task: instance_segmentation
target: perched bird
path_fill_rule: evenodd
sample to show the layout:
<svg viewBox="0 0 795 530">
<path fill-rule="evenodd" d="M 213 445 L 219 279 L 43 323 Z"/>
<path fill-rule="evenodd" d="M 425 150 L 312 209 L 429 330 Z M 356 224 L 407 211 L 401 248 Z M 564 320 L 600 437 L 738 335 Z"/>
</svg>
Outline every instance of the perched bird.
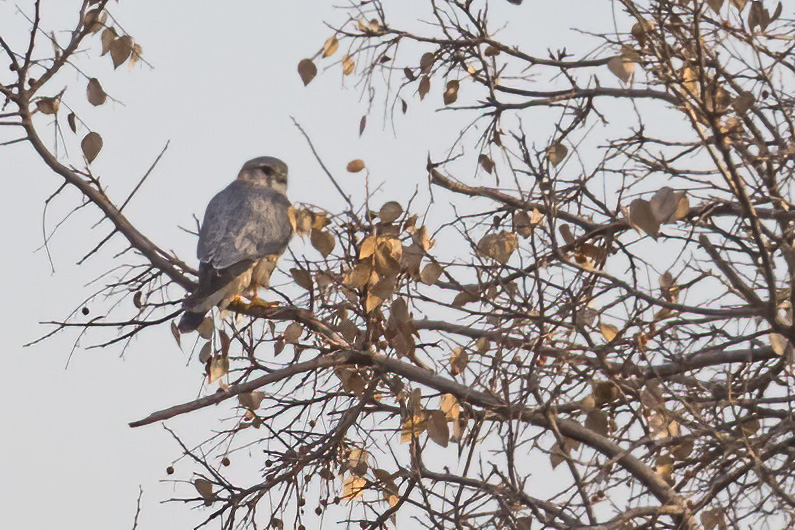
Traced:
<svg viewBox="0 0 795 530">
<path fill-rule="evenodd" d="M 183 301 L 184 312 L 177 327 L 183 333 L 195 330 L 214 306 L 224 309 L 232 300 L 246 291 L 253 292 L 252 301 L 257 302 L 256 292 L 259 287 L 267 287 L 278 258 L 287 248 L 293 229 L 290 217 L 291 204 L 286 196 L 288 168 L 284 162 L 274 157 L 264 156 L 250 160 L 244 164 L 236 179 L 209 202 L 199 233 L 197 252 L 199 260 L 199 280 L 197 288 Z"/>
</svg>

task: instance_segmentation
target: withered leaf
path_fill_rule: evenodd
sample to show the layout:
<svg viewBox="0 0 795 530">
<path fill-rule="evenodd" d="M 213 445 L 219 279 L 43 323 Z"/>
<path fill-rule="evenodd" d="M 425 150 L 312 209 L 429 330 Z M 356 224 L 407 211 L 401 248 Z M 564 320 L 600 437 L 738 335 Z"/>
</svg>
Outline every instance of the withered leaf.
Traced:
<svg viewBox="0 0 795 530">
<path fill-rule="evenodd" d="M 206 340 L 210 340 L 212 338 L 215 328 L 213 319 L 210 316 L 205 317 L 197 328 L 197 331 L 202 338 Z"/>
<path fill-rule="evenodd" d="M 478 161 L 481 166 L 487 173 L 492 174 L 495 167 L 495 164 L 489 156 L 485 154 L 480 154 L 478 160 Z"/>
<path fill-rule="evenodd" d="M 600 323 L 600 330 L 605 339 L 610 343 L 617 335 L 619 330 L 616 326 L 611 324 L 605 323 Z"/>
<path fill-rule="evenodd" d="M 43 114 L 48 115 L 53 115 L 57 113 L 59 109 L 60 104 L 60 100 L 56 98 L 41 98 L 36 101 L 37 110 Z"/>
<path fill-rule="evenodd" d="M 638 229 L 651 236 L 656 239 L 659 234 L 659 230 L 660 224 L 655 215 L 649 202 L 643 199 L 637 198 L 630 203 L 629 219 L 632 224 Z"/>
<path fill-rule="evenodd" d="M 421 79 L 419 84 L 418 91 L 421 100 L 423 100 L 430 90 L 430 76 L 424 75 Z"/>
<path fill-rule="evenodd" d="M 117 68 L 125 62 L 129 57 L 132 51 L 134 40 L 128 35 L 124 35 L 114 40 L 113 41 L 110 46 L 110 53 L 114 68 Z"/>
<path fill-rule="evenodd" d="M 171 329 L 172 334 L 178 345 L 181 349 L 181 335 L 177 325 L 176 322 L 172 322 L 170 327 Z"/>
<path fill-rule="evenodd" d="M 348 172 L 355 173 L 361 171 L 365 168 L 365 164 L 363 160 L 359 159 L 354 159 L 347 163 L 346 169 Z"/>
<path fill-rule="evenodd" d="M 366 479 L 357 475 L 351 474 L 344 479 L 343 486 L 343 492 L 341 499 L 350 502 L 355 499 L 362 496 L 366 489 L 367 483 Z"/>
<path fill-rule="evenodd" d="M 359 136 L 361 137 L 366 126 L 366 120 L 367 116 L 363 115 L 360 120 L 359 127 Z"/>
<path fill-rule="evenodd" d="M 622 55 L 611 58 L 607 65 L 609 70 L 625 84 L 630 83 L 635 71 L 635 63 L 630 59 L 623 55 Z"/>
<path fill-rule="evenodd" d="M 402 425 L 401 432 L 401 443 L 406 443 L 419 436 L 425 430 L 427 423 L 427 415 L 425 411 L 421 410 L 407 416 Z"/>
<path fill-rule="evenodd" d="M 213 491 L 213 485 L 210 481 L 200 478 L 194 479 L 194 486 L 197 491 L 206 503 L 211 503 L 215 498 Z"/>
<path fill-rule="evenodd" d="M 76 115 L 72 112 L 70 112 L 67 117 L 67 121 L 69 126 L 73 133 L 76 133 Z"/>
<path fill-rule="evenodd" d="M 291 322 L 287 327 L 284 332 L 283 337 L 285 342 L 290 343 L 296 343 L 300 338 L 303 333 L 303 329 L 301 325 L 297 322 Z"/>
<path fill-rule="evenodd" d="M 210 342 L 206 342 L 202 347 L 198 356 L 198 360 L 203 364 L 205 364 L 209 361 L 212 356 L 212 346 Z"/>
<path fill-rule="evenodd" d="M 290 272 L 296 284 L 308 291 L 311 291 L 313 284 L 311 274 L 307 271 L 303 269 L 291 268 Z"/>
<path fill-rule="evenodd" d="M 466 351 L 463 347 L 456 347 L 453 351 L 450 357 L 450 369 L 451 375 L 456 376 L 462 373 L 465 369 L 468 363 L 468 355 Z"/>
<path fill-rule="evenodd" d="M 308 58 L 306 58 L 299 61 L 297 69 L 300 77 L 305 87 L 316 77 L 317 73 L 317 68 L 313 61 Z"/>
<path fill-rule="evenodd" d="M 240 405 L 250 410 L 255 410 L 259 408 L 265 396 L 264 392 L 258 391 L 247 393 L 242 393 L 238 395 L 238 400 Z"/>
<path fill-rule="evenodd" d="M 209 368 L 208 377 L 209 382 L 212 383 L 227 374 L 229 369 L 229 358 L 222 356 L 215 356 L 212 360 Z"/>
<path fill-rule="evenodd" d="M 332 55 L 337 51 L 339 44 L 337 37 L 334 35 L 326 40 L 323 46 L 322 58 L 326 58 Z"/>
<path fill-rule="evenodd" d="M 442 447 L 447 447 L 449 442 L 450 432 L 445 413 L 440 410 L 429 411 L 427 427 L 428 434 L 431 440 Z"/>
<path fill-rule="evenodd" d="M 347 55 L 342 59 L 343 75 L 349 75 L 354 72 L 355 66 L 355 62 L 351 56 Z"/>
<path fill-rule="evenodd" d="M 568 148 L 564 145 L 560 143 L 556 143 L 549 147 L 547 151 L 547 157 L 549 161 L 553 166 L 557 166 L 561 162 L 563 161 L 568 153 Z"/>
<path fill-rule="evenodd" d="M 89 164 L 94 161 L 101 150 L 103 145 L 102 137 L 97 132 L 90 132 L 81 140 L 81 149 L 85 157 Z"/>
<path fill-rule="evenodd" d="M 101 39 L 102 49 L 101 56 L 106 55 L 110 51 L 111 45 L 118 36 L 114 28 L 109 27 L 104 29 L 101 35 Z"/>
<path fill-rule="evenodd" d="M 91 78 L 88 83 L 87 88 L 87 98 L 90 103 L 95 106 L 101 105 L 107 100 L 107 96 L 100 83 L 98 79 L 94 78 Z"/>
<path fill-rule="evenodd" d="M 310 241 L 313 247 L 319 251 L 324 258 L 331 254 L 335 246 L 335 241 L 334 237 L 330 232 L 313 228 L 310 237 Z"/>
<path fill-rule="evenodd" d="M 420 68 L 423 74 L 428 74 L 431 70 L 435 60 L 435 55 L 431 52 L 426 52 L 421 56 L 420 63 Z"/>
<path fill-rule="evenodd" d="M 403 212 L 403 208 L 398 202 L 394 201 L 389 201 L 383 204 L 379 212 L 379 217 L 382 223 L 391 223 L 398 219 Z"/>
<path fill-rule="evenodd" d="M 594 409 L 586 414 L 585 427 L 603 436 L 607 436 L 609 432 L 609 420 L 607 414 L 598 409 Z"/>
<path fill-rule="evenodd" d="M 724 3 L 724 0 L 707 0 L 707 3 L 711 9 L 717 13 L 718 12 L 719 12 Z"/>
<path fill-rule="evenodd" d="M 430 262 L 423 267 L 420 273 L 420 278 L 421 282 L 427 285 L 434 285 L 438 280 L 443 270 L 442 266 L 435 262 Z"/>
<path fill-rule="evenodd" d="M 453 103 L 457 100 L 459 88 L 459 81 L 455 80 L 447 81 L 446 88 L 443 95 L 443 100 L 445 105 L 449 105 Z"/>
<path fill-rule="evenodd" d="M 479 254 L 490 258 L 501 264 L 506 264 L 512 254 L 518 247 L 518 238 L 515 233 L 504 231 L 494 234 L 487 234 L 477 243 L 477 250 Z"/>
</svg>

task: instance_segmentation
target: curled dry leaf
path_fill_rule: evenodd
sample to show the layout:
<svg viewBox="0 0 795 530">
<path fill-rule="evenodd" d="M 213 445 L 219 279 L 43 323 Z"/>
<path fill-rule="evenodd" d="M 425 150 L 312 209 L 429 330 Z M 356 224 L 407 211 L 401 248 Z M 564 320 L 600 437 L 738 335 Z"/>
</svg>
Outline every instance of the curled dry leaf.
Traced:
<svg viewBox="0 0 795 530">
<path fill-rule="evenodd" d="M 91 78 L 88 83 L 87 88 L 87 98 L 90 103 L 95 106 L 102 105 L 106 101 L 107 95 L 103 89 L 98 79 L 94 78 Z"/>
<path fill-rule="evenodd" d="M 43 114 L 48 115 L 53 115 L 57 113 L 60 105 L 60 100 L 56 98 L 42 98 L 38 100 L 37 99 L 36 104 L 37 110 Z"/>
<path fill-rule="evenodd" d="M 322 58 L 326 58 L 332 55 L 338 50 L 339 44 L 337 37 L 334 35 L 326 40 L 323 46 Z"/>
<path fill-rule="evenodd" d="M 615 325 L 603 323 L 600 323 L 600 330 L 605 339 L 610 343 L 618 334 L 618 329 Z"/>
<path fill-rule="evenodd" d="M 430 76 L 424 75 L 421 79 L 419 84 L 418 91 L 421 100 L 423 100 L 430 90 Z"/>
<path fill-rule="evenodd" d="M 179 347 L 181 348 L 181 335 L 177 325 L 176 322 L 172 322 L 170 327 L 171 329 L 172 334 Z"/>
<path fill-rule="evenodd" d="M 556 143 L 549 147 L 547 151 L 547 157 L 549 161 L 553 166 L 557 166 L 561 162 L 563 161 L 568 153 L 568 150 L 566 146 L 560 143 Z"/>
<path fill-rule="evenodd" d="M 458 421 L 460 414 L 460 405 L 456 397 L 452 394 L 443 394 L 440 403 L 440 410 L 445 413 L 446 418 L 451 421 Z"/>
<path fill-rule="evenodd" d="M 300 77 L 305 87 L 314 79 L 317 74 L 317 68 L 313 61 L 308 58 L 306 58 L 299 61 L 297 69 Z"/>
<path fill-rule="evenodd" d="M 211 361 L 208 372 L 208 381 L 211 383 L 221 378 L 228 373 L 229 367 L 229 359 L 224 356 L 216 356 Z"/>
<path fill-rule="evenodd" d="M 624 54 L 611 58 L 607 65 L 609 70 L 625 84 L 630 84 L 634 75 L 635 67 L 635 63 L 632 58 Z"/>
<path fill-rule="evenodd" d="M 445 105 L 449 105 L 453 103 L 457 100 L 459 87 L 459 81 L 455 80 L 452 80 L 447 82 L 445 91 L 443 95 L 443 100 Z"/>
<path fill-rule="evenodd" d="M 202 321 L 198 327 L 197 330 L 199 334 L 203 339 L 208 340 L 212 338 L 215 328 L 213 319 L 207 315 Z"/>
<path fill-rule="evenodd" d="M 427 423 L 427 413 L 423 410 L 418 410 L 417 412 L 408 415 L 403 422 L 401 430 L 401 443 L 406 443 L 419 436 L 423 432 L 425 431 Z"/>
<path fill-rule="evenodd" d="M 462 373 L 465 369 L 468 363 L 468 355 L 466 351 L 463 347 L 456 347 L 453 351 L 450 357 L 450 369 L 451 375 L 456 376 Z"/>
<path fill-rule="evenodd" d="M 111 45 L 118 36 L 115 29 L 109 27 L 104 29 L 101 35 L 101 39 L 102 49 L 101 56 L 105 55 L 110 51 Z"/>
<path fill-rule="evenodd" d="M 365 168 L 365 164 L 363 160 L 359 159 L 356 159 L 349 161 L 346 167 L 347 172 L 356 173 L 363 170 Z"/>
<path fill-rule="evenodd" d="M 500 54 L 500 49 L 494 46 L 490 45 L 484 50 L 484 56 L 489 57 L 494 57 Z"/>
<path fill-rule="evenodd" d="M 382 223 L 392 223 L 399 218 L 403 211 L 402 206 L 398 202 L 394 201 L 389 201 L 383 204 L 379 212 L 379 217 Z"/>
<path fill-rule="evenodd" d="M 511 232 L 502 231 L 496 234 L 488 234 L 481 239 L 477 245 L 477 252 L 482 255 L 490 258 L 501 264 L 506 264 L 512 254 L 518 247 L 518 238 L 516 234 Z"/>
<path fill-rule="evenodd" d="M 367 486 L 367 481 L 365 478 L 351 474 L 344 479 L 341 499 L 350 502 L 357 498 L 362 496 Z"/>
<path fill-rule="evenodd" d="M 342 59 L 343 75 L 349 75 L 354 72 L 355 66 L 355 62 L 351 56 L 347 55 Z"/>
<path fill-rule="evenodd" d="M 484 154 L 480 154 L 478 160 L 478 161 L 481 166 L 487 173 L 492 174 L 495 167 L 495 163 L 493 161 L 488 155 Z"/>
<path fill-rule="evenodd" d="M 255 410 L 259 408 L 265 396 L 264 392 L 258 391 L 247 393 L 242 393 L 238 395 L 238 400 L 240 405 L 250 410 Z"/>
<path fill-rule="evenodd" d="M 90 132 L 81 140 L 81 149 L 85 157 L 89 164 L 94 161 L 101 150 L 103 145 L 102 137 L 97 132 Z"/>
<path fill-rule="evenodd" d="M 73 133 L 76 133 L 76 115 L 72 112 L 70 112 L 67 117 L 67 121 L 70 129 L 71 129 Z"/>
</svg>

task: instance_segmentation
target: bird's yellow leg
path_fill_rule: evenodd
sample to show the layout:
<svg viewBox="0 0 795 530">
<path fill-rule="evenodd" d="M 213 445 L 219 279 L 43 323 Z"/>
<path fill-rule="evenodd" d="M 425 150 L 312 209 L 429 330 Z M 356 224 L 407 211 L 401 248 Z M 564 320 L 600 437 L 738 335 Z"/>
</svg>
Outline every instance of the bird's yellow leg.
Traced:
<svg viewBox="0 0 795 530">
<path fill-rule="evenodd" d="M 279 305 L 278 302 L 269 302 L 261 299 L 258 295 L 258 289 L 252 289 L 251 293 L 249 306 L 270 307 L 275 307 Z"/>
</svg>

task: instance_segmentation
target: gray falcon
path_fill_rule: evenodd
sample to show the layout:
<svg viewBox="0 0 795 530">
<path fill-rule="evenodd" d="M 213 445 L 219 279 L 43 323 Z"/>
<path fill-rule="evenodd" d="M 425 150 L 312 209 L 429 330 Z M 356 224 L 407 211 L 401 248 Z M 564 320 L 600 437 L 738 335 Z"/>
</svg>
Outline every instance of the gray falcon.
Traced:
<svg viewBox="0 0 795 530">
<path fill-rule="evenodd" d="M 178 326 L 182 333 L 196 330 L 206 315 L 215 305 L 223 309 L 236 297 L 248 290 L 252 291 L 255 301 L 258 287 L 267 287 L 278 258 L 287 248 L 293 230 L 290 218 L 291 203 L 286 196 L 288 168 L 284 162 L 274 157 L 264 156 L 250 160 L 244 164 L 236 179 L 212 199 L 208 205 L 199 234 L 197 253 L 200 262 L 198 287 L 183 302 L 184 312 Z"/>
</svg>

